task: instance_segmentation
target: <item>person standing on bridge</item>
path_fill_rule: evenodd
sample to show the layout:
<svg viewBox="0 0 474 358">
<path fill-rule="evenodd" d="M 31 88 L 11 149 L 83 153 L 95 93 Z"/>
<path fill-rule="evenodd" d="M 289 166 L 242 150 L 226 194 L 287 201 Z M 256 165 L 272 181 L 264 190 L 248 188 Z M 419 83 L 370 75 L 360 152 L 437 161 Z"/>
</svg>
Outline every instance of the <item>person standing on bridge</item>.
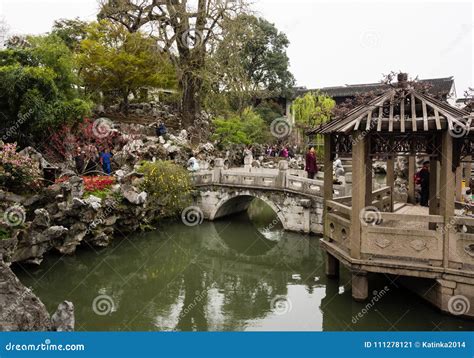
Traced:
<svg viewBox="0 0 474 358">
<path fill-rule="evenodd" d="M 315 176 L 318 171 L 316 155 L 314 147 L 311 147 L 308 151 L 306 155 L 306 162 L 305 169 L 308 174 L 308 178 L 313 180 Z"/>
</svg>

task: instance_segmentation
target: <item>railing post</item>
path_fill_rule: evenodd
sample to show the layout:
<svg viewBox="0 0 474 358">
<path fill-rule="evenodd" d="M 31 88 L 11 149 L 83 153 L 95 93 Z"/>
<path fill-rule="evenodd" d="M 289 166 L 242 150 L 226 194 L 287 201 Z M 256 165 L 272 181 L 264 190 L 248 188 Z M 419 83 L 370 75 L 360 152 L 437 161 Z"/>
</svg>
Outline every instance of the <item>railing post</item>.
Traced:
<svg viewBox="0 0 474 358">
<path fill-rule="evenodd" d="M 279 188 L 286 188 L 287 179 L 288 167 L 288 162 L 285 160 L 283 160 L 279 162 L 279 169 L 278 174 L 276 180 L 276 186 Z"/>
<path fill-rule="evenodd" d="M 224 159 L 220 158 L 216 158 L 214 161 L 215 165 L 214 164 L 213 182 L 218 184 L 221 183 L 222 172 L 224 168 Z"/>
</svg>

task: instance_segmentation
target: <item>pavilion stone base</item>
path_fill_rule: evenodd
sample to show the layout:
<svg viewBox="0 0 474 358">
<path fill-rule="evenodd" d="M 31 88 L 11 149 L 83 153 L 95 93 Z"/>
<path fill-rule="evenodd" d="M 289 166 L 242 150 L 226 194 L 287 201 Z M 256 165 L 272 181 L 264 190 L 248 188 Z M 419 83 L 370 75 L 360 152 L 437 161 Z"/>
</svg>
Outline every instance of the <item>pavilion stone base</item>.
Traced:
<svg viewBox="0 0 474 358">
<path fill-rule="evenodd" d="M 399 278 L 397 281 L 429 302 L 444 312 L 456 316 L 462 316 L 470 318 L 474 318 L 474 279 L 470 279 L 465 277 L 452 275 L 443 275 L 443 279 L 427 279 L 407 277 Z"/>
<path fill-rule="evenodd" d="M 392 276 L 397 278 L 397 283 L 406 287 L 442 311 L 451 315 L 474 319 L 474 278 L 470 272 L 465 275 L 454 274 L 454 270 L 449 270 L 448 273 L 438 272 L 434 269 L 415 269 L 400 262 L 387 265 L 387 262 L 377 264 L 372 260 L 356 260 L 351 258 L 348 253 L 341 250 L 325 240 L 320 240 L 321 248 L 326 252 L 326 275 L 330 278 L 337 278 L 339 274 L 340 263 L 352 273 L 352 296 L 355 301 L 364 301 L 368 299 L 370 281 L 367 276 L 372 273 L 379 273 Z"/>
</svg>

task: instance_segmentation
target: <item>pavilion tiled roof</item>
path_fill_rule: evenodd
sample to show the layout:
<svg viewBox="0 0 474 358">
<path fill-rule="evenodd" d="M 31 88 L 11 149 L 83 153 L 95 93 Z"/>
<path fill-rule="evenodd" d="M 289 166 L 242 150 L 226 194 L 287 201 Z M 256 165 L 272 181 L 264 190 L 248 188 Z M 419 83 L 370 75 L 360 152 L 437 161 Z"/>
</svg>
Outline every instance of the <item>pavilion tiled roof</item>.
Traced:
<svg viewBox="0 0 474 358">
<path fill-rule="evenodd" d="M 397 132 L 401 133 L 423 131 L 438 131 L 445 130 L 470 132 L 473 118 L 467 111 L 454 107 L 443 101 L 413 88 L 391 87 L 386 89 L 379 95 L 364 105 L 357 106 L 342 117 L 336 118 L 309 132 L 309 134 L 319 134 L 340 133 L 347 134 L 353 131 Z"/>
<path fill-rule="evenodd" d="M 392 87 L 390 85 L 382 83 L 370 83 L 368 84 L 359 84 L 340 86 L 318 88 L 318 89 L 295 88 L 295 95 L 299 96 L 307 92 L 316 91 L 322 92 L 333 98 L 345 98 L 354 97 L 361 94 L 371 92 L 378 94 Z M 453 91 L 454 85 L 454 80 L 452 76 L 451 77 L 428 79 L 424 79 L 417 81 L 421 84 L 428 85 L 428 93 L 437 97 L 446 97 Z"/>
</svg>

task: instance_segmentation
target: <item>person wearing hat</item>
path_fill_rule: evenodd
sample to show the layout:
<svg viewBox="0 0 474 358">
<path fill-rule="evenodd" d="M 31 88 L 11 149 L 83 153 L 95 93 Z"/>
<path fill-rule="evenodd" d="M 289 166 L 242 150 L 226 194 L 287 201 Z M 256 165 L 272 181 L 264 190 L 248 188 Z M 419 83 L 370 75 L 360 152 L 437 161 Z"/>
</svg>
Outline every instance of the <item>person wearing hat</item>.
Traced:
<svg viewBox="0 0 474 358">
<path fill-rule="evenodd" d="M 430 178 L 429 165 L 429 161 L 425 161 L 422 168 L 418 173 L 419 182 L 421 187 L 421 191 L 420 204 L 421 206 L 428 207 L 429 205 L 429 186 Z"/>
</svg>

